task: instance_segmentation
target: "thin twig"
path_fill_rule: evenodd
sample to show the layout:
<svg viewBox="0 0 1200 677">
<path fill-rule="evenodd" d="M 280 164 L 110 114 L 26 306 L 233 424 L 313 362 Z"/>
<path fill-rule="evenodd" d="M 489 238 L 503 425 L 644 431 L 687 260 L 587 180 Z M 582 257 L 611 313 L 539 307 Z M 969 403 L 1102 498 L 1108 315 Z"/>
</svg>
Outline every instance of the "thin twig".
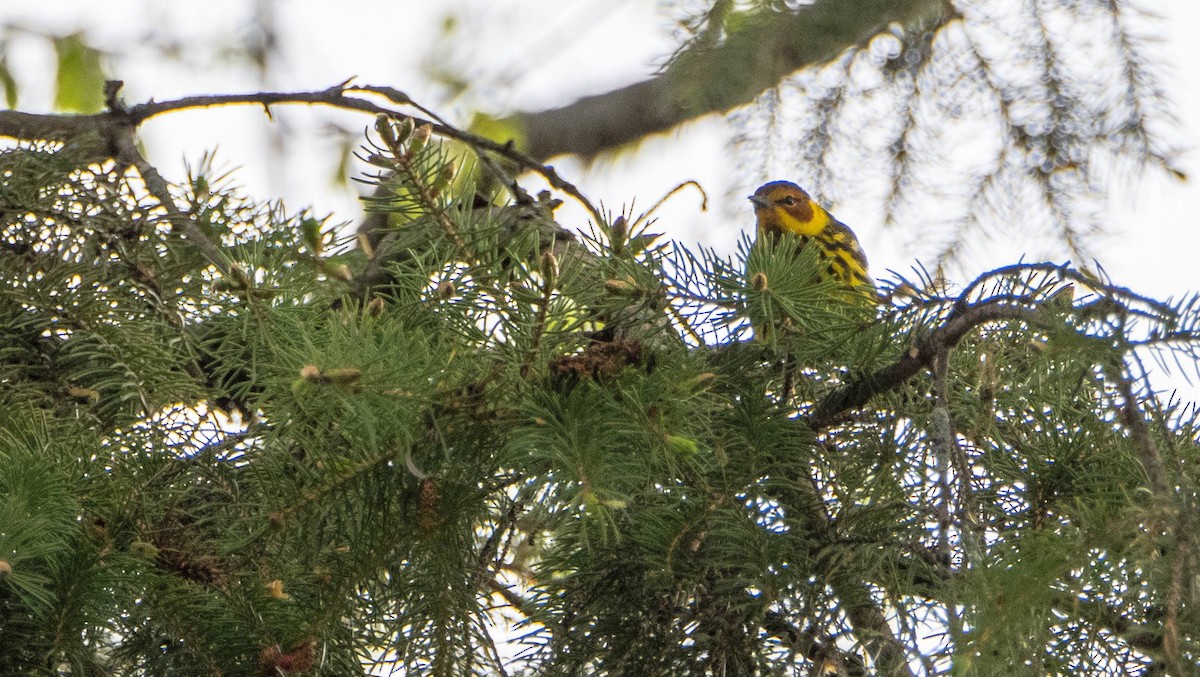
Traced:
<svg viewBox="0 0 1200 677">
<path fill-rule="evenodd" d="M 509 143 L 498 143 L 492 140 L 457 128 L 431 115 L 429 119 L 421 119 L 358 97 L 348 96 L 347 92 L 357 91 L 381 95 L 393 103 L 406 105 L 427 113 L 425 109 L 392 88 L 341 84 L 324 90 L 304 92 L 263 92 L 244 94 L 191 96 L 165 102 L 150 102 L 133 106 L 129 110 L 129 117 L 136 126 L 155 116 L 189 108 L 253 104 L 266 107 L 283 104 L 310 105 L 327 105 L 333 107 L 401 118 L 412 117 L 416 125 L 430 124 L 434 132 L 442 136 L 460 141 L 476 149 L 494 153 L 510 160 L 522 169 L 532 171 L 542 176 L 552 187 L 570 195 L 584 206 L 599 223 L 606 223 L 604 216 L 582 193 L 576 186 L 562 178 L 552 166 L 543 164 L 516 149 Z"/>
<path fill-rule="evenodd" d="M 1171 574 L 1166 601 L 1161 642 L 1161 648 L 1174 674 L 1186 674 L 1184 667 L 1183 647 L 1179 619 L 1181 607 L 1186 603 L 1184 581 L 1194 574 L 1196 565 L 1195 548 L 1195 527 L 1194 520 L 1197 513 L 1196 494 L 1192 487 L 1173 492 L 1180 504 L 1177 509 L 1163 514 L 1174 514 L 1174 523 L 1164 523 L 1159 529 L 1175 535 L 1175 541 L 1170 550 L 1171 564 Z M 1188 471 L 1187 454 L 1181 454 L 1174 436 L 1168 435 L 1162 440 L 1169 458 L 1173 463 L 1176 477 L 1185 477 Z M 1156 399 L 1149 403 L 1150 412 L 1161 429 L 1169 429 L 1170 425 L 1160 401 Z M 1143 380 L 1148 378 L 1148 372 L 1135 352 L 1133 360 L 1139 369 Z"/>
<path fill-rule="evenodd" d="M 944 566 L 949 566 L 952 560 L 951 530 L 955 523 L 951 516 L 957 514 L 960 539 L 973 521 L 970 517 L 971 478 L 969 465 L 961 447 L 950 411 L 950 403 L 948 379 L 950 346 L 936 354 L 932 364 L 934 405 L 929 433 L 932 447 L 936 455 L 938 484 L 941 495 L 936 508 L 939 531 L 936 547 L 938 560 Z M 948 632 L 956 640 L 962 637 L 962 620 L 958 610 L 958 600 L 953 598 L 943 605 L 947 615 Z M 959 490 L 956 498 L 952 476 L 957 479 Z"/>
<path fill-rule="evenodd" d="M 658 209 L 664 204 L 673 196 L 688 187 L 693 187 L 701 194 L 701 200 L 700 211 L 707 211 L 708 197 L 702 186 L 696 180 L 689 180 L 679 184 L 667 193 L 648 210 L 637 218 L 629 227 L 630 232 L 647 221 L 653 214 Z"/>
</svg>

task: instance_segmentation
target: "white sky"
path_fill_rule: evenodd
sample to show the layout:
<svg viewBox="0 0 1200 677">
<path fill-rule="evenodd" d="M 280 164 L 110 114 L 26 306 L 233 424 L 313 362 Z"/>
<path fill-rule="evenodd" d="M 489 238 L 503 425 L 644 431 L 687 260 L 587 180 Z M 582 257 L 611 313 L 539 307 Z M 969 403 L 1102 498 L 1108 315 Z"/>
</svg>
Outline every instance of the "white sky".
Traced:
<svg viewBox="0 0 1200 677">
<path fill-rule="evenodd" d="M 94 1 L 62 0 L 40 3 L 0 0 L 0 25 L 19 27 L 7 32 L 7 52 L 21 89 L 21 110 L 50 111 L 54 65 L 53 48 L 42 36 L 85 30 L 89 43 L 110 51 L 109 73 L 126 82 L 125 101 L 163 100 L 193 94 L 324 88 L 355 75 L 360 83 L 395 86 L 451 120 L 465 125 L 471 107 L 532 109 L 565 103 L 581 95 L 600 92 L 648 76 L 673 49 L 672 30 L 653 1 L 595 0 L 565 3 L 554 0 L 446 0 L 423 2 L 276 0 L 282 53 L 266 84 L 244 61 L 225 58 L 221 53 L 250 39 L 255 1 L 215 0 L 196 3 L 109 0 L 99 12 Z M 311 204 L 317 214 L 333 213 L 335 221 L 357 221 L 356 188 L 332 185 L 336 143 L 327 138 L 330 121 L 355 132 L 372 124 L 370 118 L 326 110 L 276 109 L 276 124 L 301 133 L 288 144 L 285 164 L 269 161 L 273 129 L 259 108 L 246 107 L 175 113 L 148 124 L 142 131 L 151 159 L 169 179 L 182 180 L 185 160 L 195 163 L 205 150 L 217 149 L 218 165 L 238 169 L 234 181 L 259 200 L 282 196 L 292 210 Z M 684 242 L 698 241 L 728 251 L 740 231 L 751 226 L 752 216 L 744 198 L 756 185 L 755 177 L 740 176 L 728 150 L 729 125 L 711 116 L 646 142 L 638 152 L 598 161 L 590 169 L 569 158 L 556 161 L 559 171 L 597 202 L 618 210 L 632 200 L 643 210 L 680 182 L 697 179 L 708 191 L 711 209 L 701 214 L 695 192 L 684 192 L 659 211 L 656 229 Z M 1096 248 L 1099 261 L 1118 283 L 1159 299 L 1199 289 L 1197 215 L 1200 204 L 1200 162 L 1191 151 L 1179 163 L 1193 179 L 1185 184 L 1153 170 L 1113 191 L 1110 211 L 1116 235 Z M 1160 8 L 1169 75 L 1164 81 L 1180 119 L 1178 146 L 1195 150 L 1200 132 L 1200 2 L 1181 0 L 1154 3 Z M 863 201 L 831 206 L 840 219 L 854 227 L 869 254 L 875 276 L 886 279 L 889 268 L 906 274 L 926 251 L 912 249 L 909 232 L 882 231 L 879 205 Z M 1024 253 L 1046 251 L 1039 244 L 1001 236 L 965 263 L 968 275 L 1014 261 Z M 447 87 L 432 83 L 430 70 L 451 71 L 463 63 L 473 64 L 472 81 L 492 83 L 450 104 Z M 179 41 L 183 60 L 163 60 L 155 47 L 142 46 L 154 38 Z M 560 222 L 583 226 L 586 214 L 569 204 L 559 211 Z M 446 34 L 446 18 L 455 17 L 453 32 Z M 462 54 L 464 43 L 476 52 Z"/>
</svg>

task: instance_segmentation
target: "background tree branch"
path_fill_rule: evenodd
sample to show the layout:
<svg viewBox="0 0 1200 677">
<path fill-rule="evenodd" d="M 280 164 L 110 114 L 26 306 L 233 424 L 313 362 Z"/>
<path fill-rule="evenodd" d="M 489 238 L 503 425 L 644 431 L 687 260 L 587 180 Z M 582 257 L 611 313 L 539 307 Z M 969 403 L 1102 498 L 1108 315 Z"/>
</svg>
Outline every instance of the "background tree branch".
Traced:
<svg viewBox="0 0 1200 677">
<path fill-rule="evenodd" d="M 823 63 L 849 47 L 861 45 L 896 21 L 906 26 L 935 24 L 950 13 L 950 4 L 942 0 L 820 0 L 795 10 L 758 12 L 748 15 L 737 27 L 714 25 L 696 42 L 684 48 L 659 76 L 608 92 L 583 98 L 560 108 L 512 116 L 507 121 L 521 129 L 529 156 L 544 159 L 564 153 L 588 157 L 666 130 L 707 114 L 724 112 L 749 103 L 763 92 L 777 86 L 784 77 L 807 66 Z M 727 11 L 729 3 L 717 2 L 711 14 Z"/>
</svg>

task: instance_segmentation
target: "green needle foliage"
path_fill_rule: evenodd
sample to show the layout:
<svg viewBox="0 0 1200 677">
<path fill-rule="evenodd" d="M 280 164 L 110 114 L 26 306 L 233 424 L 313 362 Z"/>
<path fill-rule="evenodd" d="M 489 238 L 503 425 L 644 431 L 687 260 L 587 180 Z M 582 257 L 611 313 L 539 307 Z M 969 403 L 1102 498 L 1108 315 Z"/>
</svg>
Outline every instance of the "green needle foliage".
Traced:
<svg viewBox="0 0 1200 677">
<path fill-rule="evenodd" d="M 363 157 L 381 170 L 370 208 L 386 215 L 380 230 L 349 239 L 322 221 L 243 198 L 204 165 L 173 191 L 176 205 L 226 257 L 218 267 L 124 166 L 84 164 L 67 149 L 25 145 L 0 155 L 0 674 L 795 674 L 1186 674 L 1200 657 L 1197 418 L 1193 406 L 1163 399 L 1149 387 L 1146 360 L 1196 371 L 1200 301 L 1158 302 L 1062 266 L 1029 263 L 990 272 L 957 292 L 927 277 L 887 284 L 877 309 L 815 280 L 820 263 L 792 239 L 744 245 L 732 259 L 663 242 L 621 218 L 580 237 L 558 227 L 549 196 L 511 202 L 480 195 L 429 128 L 382 118 Z"/>
</svg>

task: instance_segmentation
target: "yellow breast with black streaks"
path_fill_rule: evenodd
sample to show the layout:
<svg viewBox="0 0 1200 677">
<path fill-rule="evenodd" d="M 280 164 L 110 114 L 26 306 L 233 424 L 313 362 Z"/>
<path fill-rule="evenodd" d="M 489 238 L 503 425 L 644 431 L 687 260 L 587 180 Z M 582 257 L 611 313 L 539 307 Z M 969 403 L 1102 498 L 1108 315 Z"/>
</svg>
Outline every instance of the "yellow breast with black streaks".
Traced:
<svg viewBox="0 0 1200 677">
<path fill-rule="evenodd" d="M 870 293 L 874 295 L 874 285 L 867 271 L 867 259 L 853 232 L 812 199 L 804 190 L 795 184 L 784 181 L 774 181 L 761 186 L 749 199 L 753 202 L 759 232 L 778 237 L 786 232 L 799 236 L 806 245 L 810 242 L 815 243 L 822 257 L 828 264 L 828 274 L 848 286 L 868 288 Z"/>
</svg>

